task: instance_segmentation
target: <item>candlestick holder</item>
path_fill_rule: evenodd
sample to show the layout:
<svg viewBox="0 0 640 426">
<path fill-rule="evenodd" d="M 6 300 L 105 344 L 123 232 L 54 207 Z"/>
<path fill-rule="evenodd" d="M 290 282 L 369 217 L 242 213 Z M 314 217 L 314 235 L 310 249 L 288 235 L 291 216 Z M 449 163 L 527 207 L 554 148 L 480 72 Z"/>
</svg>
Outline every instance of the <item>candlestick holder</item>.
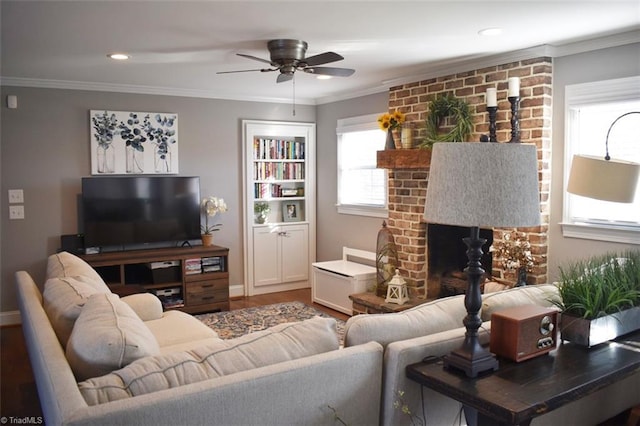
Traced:
<svg viewBox="0 0 640 426">
<path fill-rule="evenodd" d="M 489 142 L 497 142 L 496 131 L 496 119 L 497 111 L 498 107 L 496 106 L 494 107 L 487 107 L 487 110 L 489 114 Z"/>
<path fill-rule="evenodd" d="M 520 143 L 520 139 L 519 118 L 518 114 L 519 112 L 519 108 L 520 96 L 509 96 L 508 99 L 511 105 L 511 114 L 512 112 L 511 121 L 511 136 L 510 143 Z"/>
</svg>

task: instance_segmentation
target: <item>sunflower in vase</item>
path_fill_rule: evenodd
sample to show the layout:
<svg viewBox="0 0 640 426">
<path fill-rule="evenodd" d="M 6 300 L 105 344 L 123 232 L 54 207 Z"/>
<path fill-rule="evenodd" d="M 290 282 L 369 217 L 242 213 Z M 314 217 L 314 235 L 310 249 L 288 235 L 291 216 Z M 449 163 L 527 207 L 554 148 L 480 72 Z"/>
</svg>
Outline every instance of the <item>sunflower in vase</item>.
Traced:
<svg viewBox="0 0 640 426">
<path fill-rule="evenodd" d="M 388 149 L 394 149 L 395 145 L 393 133 L 393 130 L 400 129 L 405 121 L 405 114 L 398 110 L 383 114 L 378 117 L 377 121 L 380 129 L 387 132 L 387 142 L 385 148 Z"/>
</svg>

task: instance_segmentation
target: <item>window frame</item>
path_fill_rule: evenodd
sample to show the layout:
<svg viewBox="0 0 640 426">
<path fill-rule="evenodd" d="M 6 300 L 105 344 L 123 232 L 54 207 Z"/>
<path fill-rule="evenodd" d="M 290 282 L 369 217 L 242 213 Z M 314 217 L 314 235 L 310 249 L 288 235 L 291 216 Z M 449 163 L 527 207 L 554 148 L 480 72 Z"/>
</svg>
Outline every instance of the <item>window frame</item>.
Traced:
<svg viewBox="0 0 640 426">
<path fill-rule="evenodd" d="M 341 140 L 342 134 L 351 132 L 375 130 L 379 129 L 377 119 L 380 114 L 369 114 L 367 115 L 346 118 L 337 120 L 336 135 L 337 163 L 337 182 L 336 205 L 338 214 L 345 214 L 381 218 L 388 218 L 388 171 L 384 168 L 384 198 L 385 196 L 384 206 L 378 207 L 372 205 L 348 204 L 340 202 L 342 161 L 341 154 Z"/>
<path fill-rule="evenodd" d="M 636 100 L 640 98 L 640 76 L 565 86 L 565 100 L 564 159 L 563 170 L 564 174 L 563 193 L 563 216 L 561 224 L 563 236 L 577 238 L 631 244 L 640 244 L 640 225 L 628 225 L 608 223 L 574 221 L 571 217 L 571 199 L 573 195 L 566 192 L 573 155 L 578 153 L 577 148 L 572 142 L 572 137 L 575 131 L 574 116 L 575 109 L 584 105 Z M 605 140 L 602 140 L 604 153 Z"/>
</svg>

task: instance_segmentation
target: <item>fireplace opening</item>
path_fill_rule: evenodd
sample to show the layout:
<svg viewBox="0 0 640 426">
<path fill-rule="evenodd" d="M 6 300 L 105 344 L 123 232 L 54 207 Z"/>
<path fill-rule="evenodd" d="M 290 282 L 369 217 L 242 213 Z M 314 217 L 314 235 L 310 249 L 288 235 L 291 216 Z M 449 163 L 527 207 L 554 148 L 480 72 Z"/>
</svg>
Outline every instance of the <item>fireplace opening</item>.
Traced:
<svg viewBox="0 0 640 426">
<path fill-rule="evenodd" d="M 467 287 L 467 278 L 464 270 L 468 264 L 467 247 L 462 238 L 470 237 L 470 228 L 466 227 L 436 224 L 428 224 L 427 231 L 428 293 L 443 297 L 464 293 Z M 493 242 L 493 230 L 480 228 L 480 237 L 488 241 L 482 246 L 483 254 L 481 260 L 482 267 L 485 271 L 485 277 L 491 274 L 492 268 L 492 254 L 489 250 Z"/>
</svg>

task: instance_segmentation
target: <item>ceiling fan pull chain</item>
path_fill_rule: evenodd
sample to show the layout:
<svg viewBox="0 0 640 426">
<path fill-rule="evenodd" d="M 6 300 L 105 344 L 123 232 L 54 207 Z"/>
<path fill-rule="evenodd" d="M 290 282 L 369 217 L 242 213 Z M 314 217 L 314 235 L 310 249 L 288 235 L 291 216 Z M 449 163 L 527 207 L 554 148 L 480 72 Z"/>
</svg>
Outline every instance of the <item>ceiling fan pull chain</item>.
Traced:
<svg viewBox="0 0 640 426">
<path fill-rule="evenodd" d="M 295 75 L 294 73 L 292 80 L 293 86 L 292 84 L 293 92 L 293 102 L 292 111 L 292 115 L 295 116 Z"/>
</svg>

